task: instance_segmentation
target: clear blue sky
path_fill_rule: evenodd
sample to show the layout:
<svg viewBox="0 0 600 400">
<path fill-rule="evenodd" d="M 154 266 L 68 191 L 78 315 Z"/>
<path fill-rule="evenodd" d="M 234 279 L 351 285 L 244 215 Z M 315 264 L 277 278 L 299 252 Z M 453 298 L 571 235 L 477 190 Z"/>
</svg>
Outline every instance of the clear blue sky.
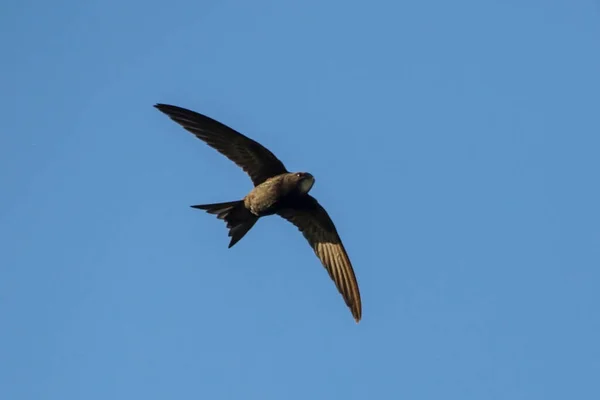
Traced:
<svg viewBox="0 0 600 400">
<path fill-rule="evenodd" d="M 597 2 L 568 0 L 456 1 L 207 1 L 7 1 L 0 6 L 2 62 L 0 68 L 0 398 L 9 400 L 204 399 L 600 399 L 600 8 Z M 151 107 L 157 102 L 176 104 L 213 116 L 266 145 L 291 169 L 309 171 L 317 178 L 312 193 L 329 210 L 352 258 L 363 296 L 363 320 L 357 325 L 310 248 L 292 225 L 275 217 L 264 219 L 231 250 L 224 223 L 188 205 L 241 199 L 252 186 L 244 172 Z"/>
</svg>

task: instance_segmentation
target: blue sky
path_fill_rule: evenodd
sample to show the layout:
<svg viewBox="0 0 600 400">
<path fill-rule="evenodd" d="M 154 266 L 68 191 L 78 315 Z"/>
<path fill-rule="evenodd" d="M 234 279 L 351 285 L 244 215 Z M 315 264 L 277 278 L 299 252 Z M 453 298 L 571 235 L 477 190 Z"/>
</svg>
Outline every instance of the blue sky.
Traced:
<svg viewBox="0 0 600 400">
<path fill-rule="evenodd" d="M 0 145 L 0 399 L 331 399 L 600 399 L 600 293 L 600 184 L 600 32 L 598 3 L 590 1 L 370 1 L 190 1 L 6 1 L 1 4 Z M 353 261 L 363 298 L 363 320 L 357 326 L 314 254 L 293 226 L 275 217 L 262 220 L 231 250 L 224 223 L 188 205 L 241 199 L 251 188 L 250 180 L 236 166 L 151 107 L 157 101 L 187 107 L 214 117 L 268 146 L 292 170 L 308 170 L 317 178 L 312 193 L 330 211 Z"/>
</svg>

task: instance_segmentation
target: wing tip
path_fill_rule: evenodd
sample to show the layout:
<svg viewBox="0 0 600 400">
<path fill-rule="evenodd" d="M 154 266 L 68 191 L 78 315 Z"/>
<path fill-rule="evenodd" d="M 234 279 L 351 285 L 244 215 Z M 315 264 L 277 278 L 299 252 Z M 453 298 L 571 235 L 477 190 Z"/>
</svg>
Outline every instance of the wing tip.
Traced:
<svg viewBox="0 0 600 400">
<path fill-rule="evenodd" d="M 166 111 L 169 107 L 173 107 L 167 104 L 159 103 L 157 103 L 153 105 L 153 107 L 164 113 L 166 113 Z"/>
<path fill-rule="evenodd" d="M 362 316 L 362 312 L 360 308 L 360 307 L 357 309 L 352 308 L 351 311 L 353 315 L 354 319 L 357 325 L 361 320 Z"/>
</svg>

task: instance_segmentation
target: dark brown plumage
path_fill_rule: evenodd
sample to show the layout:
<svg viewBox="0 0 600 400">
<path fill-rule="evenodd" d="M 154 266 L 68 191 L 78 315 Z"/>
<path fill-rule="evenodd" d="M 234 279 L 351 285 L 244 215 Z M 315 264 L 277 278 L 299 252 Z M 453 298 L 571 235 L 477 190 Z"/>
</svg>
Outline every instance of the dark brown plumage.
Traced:
<svg viewBox="0 0 600 400">
<path fill-rule="evenodd" d="M 313 249 L 339 290 L 357 322 L 361 319 L 361 300 L 358 286 L 350 260 L 333 223 L 326 211 L 315 198 L 308 194 L 314 183 L 314 176 L 305 172 L 290 173 L 276 156 L 260 144 L 223 124 L 201 114 L 177 106 L 158 104 L 154 106 L 186 129 L 241 167 L 251 178 L 255 187 L 243 200 L 230 202 L 191 206 L 215 215 L 226 222 L 231 239 L 229 247 L 235 245 L 252 227 L 261 217 L 277 214 L 294 224 L 302 233 Z"/>
</svg>

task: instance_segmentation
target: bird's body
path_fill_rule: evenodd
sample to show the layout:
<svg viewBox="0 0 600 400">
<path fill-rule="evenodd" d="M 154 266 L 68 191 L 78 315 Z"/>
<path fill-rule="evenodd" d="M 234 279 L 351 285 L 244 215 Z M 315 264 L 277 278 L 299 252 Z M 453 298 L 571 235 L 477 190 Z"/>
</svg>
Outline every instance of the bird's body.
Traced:
<svg viewBox="0 0 600 400">
<path fill-rule="evenodd" d="M 249 174 L 255 186 L 242 200 L 228 202 L 191 206 L 215 215 L 226 222 L 231 239 L 229 247 L 236 245 L 260 218 L 276 214 L 286 219 L 298 227 L 309 243 L 335 283 L 357 322 L 361 319 L 361 300 L 357 282 L 350 261 L 333 223 L 325 210 L 309 193 L 316 179 L 308 172 L 288 172 L 281 161 L 276 158 L 268 149 L 238 132 L 208 117 L 183 108 L 158 103 L 156 107 L 196 136 L 232 160 Z"/>
<path fill-rule="evenodd" d="M 314 183 L 314 179 L 311 174 L 303 173 L 286 173 L 272 177 L 255 187 L 244 199 L 245 206 L 254 214 L 260 217 L 275 214 L 278 209 L 284 208 L 286 203 L 294 202 L 294 198 L 306 195 Z M 311 185 L 303 188 L 302 189 L 301 182 L 307 182 Z"/>
<path fill-rule="evenodd" d="M 314 179 L 311 174 L 299 172 L 297 173 L 285 173 L 270 178 L 254 187 L 241 201 L 191 206 L 195 208 L 202 209 L 212 214 L 216 214 L 218 218 L 225 220 L 230 231 L 228 235 L 232 237 L 229 247 L 234 245 L 249 231 L 259 218 L 269 216 L 285 210 L 297 207 L 307 200 L 308 192 L 314 183 Z"/>
</svg>

